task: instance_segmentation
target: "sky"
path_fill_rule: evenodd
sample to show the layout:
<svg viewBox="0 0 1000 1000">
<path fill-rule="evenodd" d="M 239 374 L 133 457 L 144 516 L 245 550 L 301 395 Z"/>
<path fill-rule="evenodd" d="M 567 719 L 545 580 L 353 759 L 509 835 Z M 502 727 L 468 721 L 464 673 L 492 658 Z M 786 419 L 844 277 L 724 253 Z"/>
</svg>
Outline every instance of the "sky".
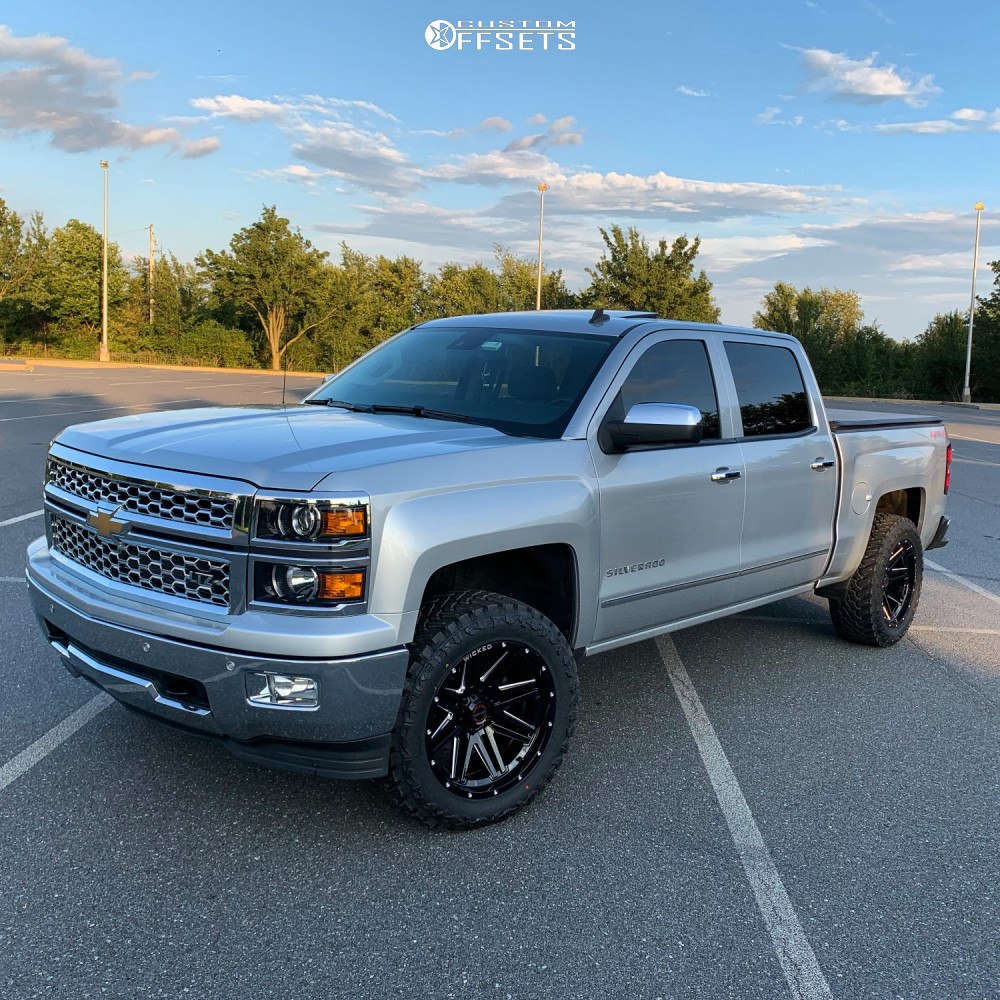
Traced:
<svg viewBox="0 0 1000 1000">
<path fill-rule="evenodd" d="M 746 326 L 775 282 L 858 291 L 867 320 L 899 340 L 919 335 L 936 313 L 969 309 L 977 202 L 983 202 L 977 292 L 989 295 L 993 276 L 986 264 L 1000 257 L 1000 72 L 1000 4 L 914 0 L 799 0 L 626 3 L 519 0 L 300 1 L 285 8 L 252 0 L 172 0 L 167 4 L 47 2 L 0 7 L 0 196 L 23 217 L 38 209 L 51 229 L 74 217 L 102 228 L 103 159 L 109 161 L 109 234 L 127 257 L 148 254 L 148 225 L 154 225 L 157 249 L 189 262 L 205 248 L 221 249 L 272 204 L 335 262 L 342 242 L 364 253 L 413 256 L 431 271 L 447 261 L 492 263 L 495 242 L 533 260 L 537 254 L 540 181 L 545 183 L 543 261 L 577 291 L 602 253 L 601 226 L 635 226 L 650 242 L 700 236 L 699 264 L 712 279 L 723 322 Z"/>
</svg>

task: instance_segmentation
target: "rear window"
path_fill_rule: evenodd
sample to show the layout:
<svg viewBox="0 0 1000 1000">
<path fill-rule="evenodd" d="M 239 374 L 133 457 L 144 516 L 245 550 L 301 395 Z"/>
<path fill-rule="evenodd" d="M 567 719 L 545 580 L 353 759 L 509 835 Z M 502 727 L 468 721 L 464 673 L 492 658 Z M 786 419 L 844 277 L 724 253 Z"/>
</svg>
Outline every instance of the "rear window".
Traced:
<svg viewBox="0 0 1000 1000">
<path fill-rule="evenodd" d="M 810 429 L 813 425 L 807 396 L 802 375 L 793 352 L 781 346 L 753 344 L 740 342 L 725 342 L 725 348 L 735 383 L 745 437 L 775 435 L 795 433 Z"/>
</svg>

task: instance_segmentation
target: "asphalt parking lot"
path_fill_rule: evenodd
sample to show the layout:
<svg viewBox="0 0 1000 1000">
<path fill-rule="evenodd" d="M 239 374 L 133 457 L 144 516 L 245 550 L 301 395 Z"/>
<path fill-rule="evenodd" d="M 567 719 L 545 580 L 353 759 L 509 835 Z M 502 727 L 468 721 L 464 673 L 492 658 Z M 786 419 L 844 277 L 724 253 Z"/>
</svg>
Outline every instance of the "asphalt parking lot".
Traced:
<svg viewBox="0 0 1000 1000">
<path fill-rule="evenodd" d="M 0 997 L 383 998 L 1000 998 L 1000 412 L 914 405 L 859 407 L 929 412 L 946 420 L 955 450 L 949 546 L 930 553 L 919 612 L 907 638 L 887 651 L 850 646 L 836 638 L 821 599 L 796 599 L 588 660 L 581 669 L 580 721 L 571 754 L 553 784 L 525 811 L 504 824 L 471 833 L 431 832 L 405 818 L 374 783 L 339 783 L 268 770 L 129 714 L 66 673 L 31 619 L 23 582 L 24 548 L 38 533 L 42 466 L 49 439 L 70 423 L 150 409 L 282 400 L 282 375 L 39 366 L 32 372 L 0 372 L 0 596 L 4 609 L 0 675 Z M 317 380 L 289 375 L 286 398 L 297 401 Z"/>
</svg>

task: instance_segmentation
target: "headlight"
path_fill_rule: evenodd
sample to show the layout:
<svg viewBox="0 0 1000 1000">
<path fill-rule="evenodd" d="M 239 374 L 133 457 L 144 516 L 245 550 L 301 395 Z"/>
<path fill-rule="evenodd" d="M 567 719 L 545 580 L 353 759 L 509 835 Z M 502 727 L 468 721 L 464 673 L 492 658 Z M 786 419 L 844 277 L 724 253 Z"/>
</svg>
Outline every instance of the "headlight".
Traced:
<svg viewBox="0 0 1000 1000">
<path fill-rule="evenodd" d="M 366 508 L 362 506 L 349 506 L 327 499 L 280 500 L 274 499 L 259 499 L 257 503 L 256 536 L 262 539 L 309 542 L 329 542 L 367 536 Z"/>
<path fill-rule="evenodd" d="M 360 570 L 340 570 L 315 566 L 292 565 L 283 563 L 256 562 L 254 574 L 254 601 L 305 607 L 322 607 L 364 600 L 364 572 Z"/>
</svg>

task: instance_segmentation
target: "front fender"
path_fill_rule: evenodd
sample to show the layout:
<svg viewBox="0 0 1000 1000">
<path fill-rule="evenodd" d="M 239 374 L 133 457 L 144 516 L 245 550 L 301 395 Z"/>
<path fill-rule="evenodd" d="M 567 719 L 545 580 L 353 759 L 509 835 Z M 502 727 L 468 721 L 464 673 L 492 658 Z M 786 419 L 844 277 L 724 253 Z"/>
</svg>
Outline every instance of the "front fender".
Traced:
<svg viewBox="0 0 1000 1000">
<path fill-rule="evenodd" d="M 369 608 L 373 615 L 389 609 L 406 613 L 418 610 L 429 579 L 436 570 L 463 560 L 533 545 L 566 544 L 575 552 L 578 569 L 578 635 L 591 635 L 597 598 L 599 511 L 597 492 L 579 479 L 559 479 L 486 486 L 428 495 L 400 502 L 387 511 L 381 531 Z M 413 635 L 400 635 L 401 641 L 409 641 Z"/>
</svg>

